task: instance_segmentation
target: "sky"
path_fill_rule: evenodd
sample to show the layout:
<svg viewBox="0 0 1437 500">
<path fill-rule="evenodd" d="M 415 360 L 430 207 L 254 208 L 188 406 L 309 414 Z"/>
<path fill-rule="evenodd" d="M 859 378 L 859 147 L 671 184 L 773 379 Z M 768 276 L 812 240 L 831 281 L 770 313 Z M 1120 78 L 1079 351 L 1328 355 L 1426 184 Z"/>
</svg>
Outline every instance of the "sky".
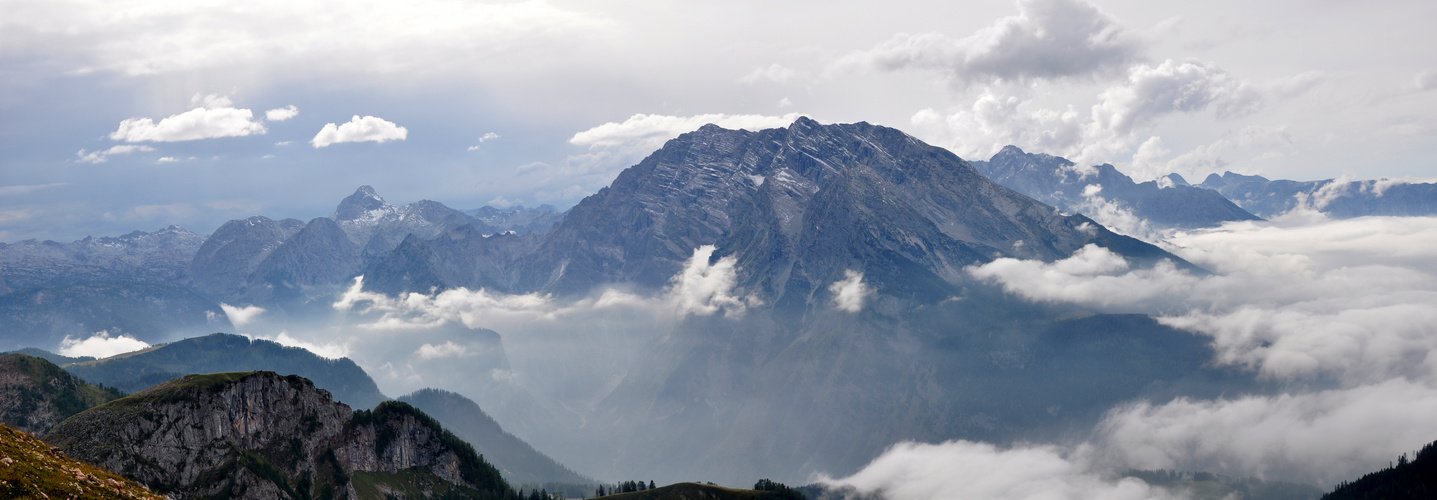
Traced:
<svg viewBox="0 0 1437 500">
<path fill-rule="evenodd" d="M 1437 4 L 1421 1 L 1170 2 L 1047 0 L 972 2 L 677 2 L 633 1 L 199 2 L 0 0 L 0 242 L 37 238 L 62 241 L 179 225 L 205 235 L 227 220 L 259 214 L 304 219 L 331 215 L 338 201 L 366 183 L 395 204 L 431 198 L 456 208 L 551 204 L 563 209 L 599 189 L 668 139 L 709 122 L 752 130 L 786 125 L 799 115 L 830 123 L 865 121 L 895 127 L 970 159 L 985 159 L 1007 143 L 1089 164 L 1112 163 L 1141 180 L 1176 171 L 1194 181 L 1224 170 L 1303 180 L 1346 176 L 1437 179 L 1437 36 L 1425 23 L 1437 17 Z"/>
</svg>

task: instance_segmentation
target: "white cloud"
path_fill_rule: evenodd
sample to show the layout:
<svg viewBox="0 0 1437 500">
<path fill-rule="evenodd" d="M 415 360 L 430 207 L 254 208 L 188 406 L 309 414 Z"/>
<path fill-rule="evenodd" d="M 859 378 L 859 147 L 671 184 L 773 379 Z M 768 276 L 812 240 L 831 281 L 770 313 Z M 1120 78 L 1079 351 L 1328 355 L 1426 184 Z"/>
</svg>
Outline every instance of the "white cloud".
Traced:
<svg viewBox="0 0 1437 500">
<path fill-rule="evenodd" d="M 689 315 L 708 316 L 722 312 L 725 317 L 740 317 L 751 307 L 762 304 L 760 300 L 753 296 L 739 297 L 734 295 L 736 276 L 735 259 L 730 256 L 709 264 L 714 248 L 709 245 L 696 249 L 681 271 L 672 278 L 669 286 L 656 296 L 645 297 L 613 288 L 606 289 L 594 296 L 566 303 L 559 303 L 550 296 L 533 293 L 518 295 L 462 288 L 451 289 L 432 294 L 410 293 L 397 297 L 363 290 L 363 276 L 357 278 L 351 286 L 333 305 L 334 309 L 368 317 L 359 327 L 370 330 L 406 330 L 431 329 L 453 324 L 461 324 L 470 328 L 501 328 L 507 325 L 524 325 L 539 322 L 568 321 L 610 311 L 620 311 L 628 318 L 645 317 L 654 325 L 670 323 Z"/>
<path fill-rule="evenodd" d="M 429 360 L 447 358 L 456 358 L 469 356 L 470 353 L 466 347 L 451 341 L 447 341 L 441 344 L 423 344 L 415 351 L 414 355 L 424 360 Z"/>
<path fill-rule="evenodd" d="M 234 326 L 239 327 L 248 324 L 266 311 L 264 308 L 252 305 L 242 307 L 221 303 L 221 308 Z"/>
<path fill-rule="evenodd" d="M 1135 478 L 1115 478 L 1110 472 L 1095 468 L 1078 452 L 1053 446 L 1021 446 L 1003 450 L 990 444 L 964 441 L 951 441 L 939 444 L 901 443 L 894 445 L 855 474 L 842 479 L 820 478 L 821 482 L 837 487 L 852 487 L 863 493 L 877 493 L 889 500 L 989 499 L 1000 500 L 1073 499 L 1098 498 L 1116 500 L 1143 500 L 1184 498 L 1164 489 L 1152 487 Z"/>
<path fill-rule="evenodd" d="M 500 136 L 493 132 L 488 132 L 482 136 L 478 139 L 478 143 L 468 148 L 467 151 L 474 151 L 480 149 L 482 144 L 488 141 L 500 138 Z"/>
<path fill-rule="evenodd" d="M 203 96 L 197 95 L 192 99 L 199 107 L 162 119 L 157 123 L 152 118 L 131 118 L 122 121 L 116 130 L 109 135 L 110 139 L 127 142 L 173 142 L 264 134 L 268 131 L 260 122 L 253 120 L 252 110 L 234 108 L 232 102 L 226 97 L 211 94 Z"/>
<path fill-rule="evenodd" d="M 131 154 L 137 152 L 151 152 L 156 151 L 154 148 L 142 145 L 118 145 L 102 151 L 88 152 L 83 149 L 77 152 L 77 162 L 95 164 L 107 162 L 110 156 Z"/>
<path fill-rule="evenodd" d="M 297 107 L 293 105 L 289 105 L 282 108 L 271 109 L 266 111 L 265 116 L 267 121 L 275 122 L 287 120 L 293 118 L 299 114 Z"/>
<path fill-rule="evenodd" d="M 62 341 L 57 352 L 63 356 L 77 357 L 88 356 L 98 358 L 104 358 L 116 355 L 139 350 L 149 347 L 148 343 L 136 339 L 132 336 L 124 334 L 113 336 L 107 331 L 101 331 L 86 339 L 73 339 L 67 335 Z"/>
<path fill-rule="evenodd" d="M 173 157 L 165 156 L 165 157 L 158 158 L 156 162 L 161 164 L 166 163 L 172 163 L 182 161 Z"/>
<path fill-rule="evenodd" d="M 608 122 L 577 133 L 568 141 L 572 144 L 597 149 L 624 147 L 649 152 L 660 148 L 663 143 L 684 133 L 695 131 L 708 123 L 731 129 L 759 130 L 786 127 L 799 118 L 799 114 L 787 114 L 782 116 L 707 114 L 688 116 L 677 116 L 636 114 L 621 122 Z"/>
<path fill-rule="evenodd" d="M 855 313 L 861 310 L 865 301 L 871 294 L 871 289 L 862 281 L 863 273 L 852 270 L 845 270 L 845 279 L 831 283 L 827 290 L 834 295 L 833 299 L 834 307 L 843 311 Z"/>
<path fill-rule="evenodd" d="M 367 116 L 361 117 L 355 114 L 350 121 L 341 125 L 329 123 L 324 126 L 310 142 L 316 149 L 338 143 L 361 142 L 374 142 L 381 143 L 393 140 L 403 140 L 407 138 L 408 130 L 389 121 L 373 116 Z"/>
<path fill-rule="evenodd" d="M 318 356 L 331 360 L 348 357 L 351 351 L 348 345 L 343 343 L 316 343 L 296 338 L 282 330 L 278 335 L 274 336 L 243 333 L 239 334 L 254 340 L 268 340 L 284 346 L 304 349 Z"/>
<path fill-rule="evenodd" d="M 791 107 L 793 104 L 788 97 L 785 97 L 780 99 L 777 105 L 781 108 Z"/>
<path fill-rule="evenodd" d="M 901 34 L 868 50 L 851 53 L 841 58 L 830 70 L 861 67 L 893 71 L 913 69 L 937 72 L 956 84 L 999 81 L 1020 82 L 1035 79 L 1057 79 L 1071 77 L 1085 77 L 1115 71 L 1140 58 L 1141 46 L 1120 24 L 1091 4 L 1075 0 L 1019 0 L 1019 15 L 999 19 L 995 24 L 962 39 L 954 39 L 935 33 L 915 35 Z"/>
</svg>

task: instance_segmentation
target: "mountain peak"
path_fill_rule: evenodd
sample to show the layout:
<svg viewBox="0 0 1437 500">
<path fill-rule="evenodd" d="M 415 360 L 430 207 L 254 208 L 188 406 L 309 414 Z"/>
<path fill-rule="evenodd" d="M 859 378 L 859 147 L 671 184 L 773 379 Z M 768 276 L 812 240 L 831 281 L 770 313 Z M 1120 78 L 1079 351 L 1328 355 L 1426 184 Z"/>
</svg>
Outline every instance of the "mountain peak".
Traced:
<svg viewBox="0 0 1437 500">
<path fill-rule="evenodd" d="M 1014 145 L 1007 145 L 1002 148 L 999 152 L 995 154 L 992 158 L 996 158 L 1000 156 L 1009 155 L 1022 155 L 1026 154 L 1023 150 L 1018 147 Z"/>
<path fill-rule="evenodd" d="M 360 218 L 367 212 L 382 208 L 388 204 L 384 201 L 371 186 L 362 185 L 355 192 L 341 201 L 336 210 L 334 218 L 338 220 L 352 220 Z"/>
</svg>

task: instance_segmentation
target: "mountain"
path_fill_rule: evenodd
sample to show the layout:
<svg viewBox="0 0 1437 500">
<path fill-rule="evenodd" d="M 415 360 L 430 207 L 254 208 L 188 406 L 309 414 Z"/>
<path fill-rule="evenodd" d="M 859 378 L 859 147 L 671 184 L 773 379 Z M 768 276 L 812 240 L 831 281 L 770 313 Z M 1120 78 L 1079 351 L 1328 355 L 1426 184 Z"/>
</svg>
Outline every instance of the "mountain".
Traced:
<svg viewBox="0 0 1437 500">
<path fill-rule="evenodd" d="M 1274 217 L 1300 207 L 1321 212 L 1331 217 L 1341 219 L 1365 216 L 1426 216 L 1437 215 L 1437 183 L 1415 183 L 1384 180 L 1349 181 L 1332 179 L 1312 181 L 1272 180 L 1259 176 L 1225 172 L 1221 176 L 1211 173 L 1200 186 L 1218 191 L 1244 208 L 1263 217 Z"/>
<path fill-rule="evenodd" d="M 118 500 L 123 499 L 168 500 L 135 482 L 100 468 L 74 459 L 29 434 L 0 424 L 0 498 L 14 499 L 69 498 L 84 500 Z"/>
<path fill-rule="evenodd" d="M 432 416 L 461 438 L 473 445 L 478 452 L 494 464 L 512 484 L 568 483 L 593 485 L 594 481 L 575 472 L 534 449 L 528 444 L 503 429 L 473 401 L 458 394 L 436 389 L 424 389 L 397 399 Z"/>
<path fill-rule="evenodd" d="M 1254 383 L 1249 375 L 1207 366 L 1213 354 L 1204 338 L 1159 324 L 1147 316 L 1094 314 L 1071 306 L 1030 303 L 969 274 L 967 268 L 1005 257 L 1053 262 L 1092 244 L 1122 256 L 1133 268 L 1169 264 L 1198 274 L 1203 271 L 1147 243 L 1111 232 L 1083 215 L 1069 215 L 995 182 L 958 157 L 894 129 L 864 123 L 825 125 L 803 118 L 786 128 L 753 132 L 709 126 L 678 137 L 572 208 L 549 233 L 530 239 L 488 236 L 461 229 L 427 240 L 412 238 L 365 270 L 364 288 L 393 294 L 462 287 L 498 292 L 547 294 L 561 304 L 612 286 L 650 297 L 663 297 L 695 254 L 703 265 L 733 262 L 724 314 L 681 314 L 676 326 L 642 339 L 604 333 L 604 325 L 576 325 L 570 335 L 521 340 L 562 363 L 564 391 L 550 406 L 582 415 L 582 431 L 529 433 L 511 424 L 507 407 L 483 404 L 510 431 L 574 467 L 605 478 L 640 470 L 666 481 L 699 476 L 732 483 L 764 475 L 793 482 L 817 473 L 850 474 L 896 441 L 976 439 L 998 442 L 1055 438 L 1091 425 L 1113 404 L 1139 397 L 1163 398 L 1248 390 Z M 615 363 L 622 365 L 616 385 L 609 373 Z"/>
<path fill-rule="evenodd" d="M 581 295 L 603 284 L 625 283 L 652 290 L 664 287 L 699 246 L 718 245 L 718 256 L 738 254 L 739 264 L 750 271 L 744 283 L 770 303 L 805 303 L 826 298 L 816 285 L 843 279 L 845 269 L 873 256 L 890 275 L 911 268 L 918 283 L 961 279 L 964 266 L 1004 257 L 1059 259 L 1090 243 L 1109 248 L 1129 258 L 1148 263 L 1165 259 L 1187 265 L 1179 259 L 1150 245 L 1108 231 L 1085 217 L 1060 215 L 1053 208 L 990 181 L 957 156 L 893 129 L 863 123 L 825 126 L 804 117 L 788 128 L 759 131 L 727 130 L 711 125 L 677 138 L 618 176 L 612 185 L 581 201 L 529 252 L 522 240 L 492 240 L 477 244 L 470 238 L 431 238 L 427 248 L 388 256 L 403 263 L 380 262 L 374 268 L 388 268 L 388 279 L 366 279 L 366 289 L 423 291 L 417 286 L 486 287 L 513 293 L 536 292 Z M 455 277 L 428 262 L 451 260 L 445 255 L 470 255 L 480 273 Z M 414 284 L 391 282 L 408 276 Z"/>
<path fill-rule="evenodd" d="M 1396 464 L 1384 469 L 1367 474 L 1357 480 L 1340 484 L 1331 492 L 1323 496 L 1321 500 L 1413 500 L 1437 498 L 1437 441 L 1426 445 L 1410 459 L 1404 454 L 1400 456 Z"/>
<path fill-rule="evenodd" d="M 128 282 L 82 282 L 50 288 L 28 288 L 0 296 L 0 351 L 25 347 L 58 348 L 65 338 L 80 339 L 88 338 L 100 331 L 114 336 L 127 335 L 148 343 L 156 343 L 214 330 L 232 328 L 219 304 L 186 288 L 172 285 Z"/>
<path fill-rule="evenodd" d="M 507 231 L 522 235 L 528 233 L 542 234 L 547 232 L 563 217 L 563 213 L 551 205 L 544 204 L 531 209 L 520 206 L 503 209 L 487 206 L 476 209 L 464 211 L 465 213 L 479 219 L 489 226 L 500 231 Z"/>
<path fill-rule="evenodd" d="M 454 498 L 498 499 L 516 496 L 498 472 L 468 446 L 420 411 L 402 403 L 386 402 L 371 410 L 352 411 L 300 376 L 280 376 L 271 371 L 185 376 L 82 412 L 60 423 L 45 439 L 81 460 L 107 467 L 175 498 L 239 497 L 244 498 L 425 498 L 442 495 Z"/>
<path fill-rule="evenodd" d="M 108 358 L 63 365 L 64 369 L 92 383 L 99 383 L 129 392 L 138 391 L 169 379 L 187 374 L 263 370 L 302 376 L 333 394 L 335 399 L 359 407 L 371 407 L 389 399 L 381 393 L 373 380 L 361 368 L 348 358 L 326 359 L 301 348 L 283 346 L 271 341 L 221 333 L 186 339 Z"/>
<path fill-rule="evenodd" d="M 75 377 L 49 361 L 24 354 L 0 354 L 0 422 L 10 427 L 36 435 L 43 434 L 63 420 L 77 413 L 121 396 L 117 391 L 101 389 Z"/>
<path fill-rule="evenodd" d="M 1228 221 L 1258 220 L 1258 218 L 1210 188 L 1190 186 L 1180 175 L 1172 174 L 1164 178 L 1162 184 L 1156 181 L 1137 183 L 1111 165 L 1105 164 L 1083 169 L 1063 158 L 1042 154 L 1027 153 L 1009 144 L 987 161 L 975 161 L 971 164 L 986 176 L 1003 185 L 1067 212 L 1093 214 L 1112 208 L 1128 211 L 1158 228 L 1183 228 L 1212 227 Z"/>
<path fill-rule="evenodd" d="M 24 288 L 61 286 L 81 282 L 131 282 L 155 284 L 171 283 L 181 277 L 185 267 L 205 238 L 175 225 L 149 233 L 138 231 L 116 237 L 89 237 L 69 243 L 29 240 L 8 244 L 0 243 L 0 295 Z"/>
<path fill-rule="evenodd" d="M 241 292 L 247 287 L 250 276 L 262 261 L 285 241 L 303 228 L 303 223 L 295 219 L 274 220 L 261 216 L 255 216 L 242 220 L 232 220 L 222 225 L 204 241 L 187 266 L 187 274 L 197 290 L 223 300 Z"/>
</svg>

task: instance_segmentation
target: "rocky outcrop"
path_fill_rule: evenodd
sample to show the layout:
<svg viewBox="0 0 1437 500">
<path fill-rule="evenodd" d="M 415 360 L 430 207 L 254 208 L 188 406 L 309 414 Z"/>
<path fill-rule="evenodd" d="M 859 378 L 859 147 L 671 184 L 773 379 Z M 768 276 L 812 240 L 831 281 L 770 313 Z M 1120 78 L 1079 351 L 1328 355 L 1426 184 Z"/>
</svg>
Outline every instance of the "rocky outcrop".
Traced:
<svg viewBox="0 0 1437 500">
<path fill-rule="evenodd" d="M 359 489 L 372 488 L 373 474 L 387 475 L 383 484 L 408 481 L 413 488 L 437 493 L 451 491 L 463 497 L 486 493 L 497 497 L 509 491 L 497 472 L 464 444 L 430 418 L 403 403 L 384 403 L 374 410 L 354 412 L 302 377 L 278 375 L 270 371 L 185 376 L 73 416 L 54 428 L 46 439 L 77 458 L 103 466 L 176 498 L 201 498 L 222 495 L 243 498 L 360 497 Z"/>
<path fill-rule="evenodd" d="M 119 397 L 120 393 L 95 387 L 71 375 L 53 363 L 37 357 L 15 353 L 0 355 L 0 422 L 25 432 L 41 435 L 66 418 L 89 408 Z"/>
<path fill-rule="evenodd" d="M 0 499 L 64 499 L 109 500 L 113 499 L 166 500 L 163 496 L 157 495 L 140 484 L 90 464 L 73 459 L 39 439 L 5 425 L 0 425 Z"/>
</svg>

